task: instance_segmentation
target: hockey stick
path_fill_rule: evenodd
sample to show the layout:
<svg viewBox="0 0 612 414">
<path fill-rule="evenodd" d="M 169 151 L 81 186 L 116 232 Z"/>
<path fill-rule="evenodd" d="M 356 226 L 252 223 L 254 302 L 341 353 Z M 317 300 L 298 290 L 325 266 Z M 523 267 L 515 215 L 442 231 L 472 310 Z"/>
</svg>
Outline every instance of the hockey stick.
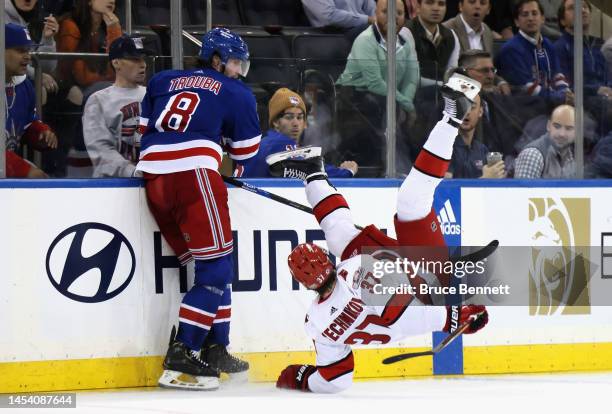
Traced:
<svg viewBox="0 0 612 414">
<path fill-rule="evenodd" d="M 468 328 L 472 322 L 479 320 L 483 313 L 474 315 L 456 330 L 448 336 L 435 347 L 428 351 L 400 354 L 386 358 L 382 362 L 385 364 L 392 364 L 407 359 L 416 357 L 433 355 L 443 350 Z M 482 261 L 493 253 L 499 245 L 499 240 L 492 240 L 488 245 L 477 251 L 458 258 L 455 261 L 472 262 Z"/>
<path fill-rule="evenodd" d="M 314 214 L 312 208 L 267 191 L 231 177 L 227 176 L 222 176 L 224 182 L 245 190 L 251 192 L 297 209 L 305 212 L 310 214 Z M 363 227 L 356 225 L 354 226 L 359 230 L 363 230 Z"/>
<path fill-rule="evenodd" d="M 384 364 L 392 364 L 407 359 L 416 357 L 433 355 L 443 350 L 459 336 L 467 330 L 472 323 L 479 320 L 485 312 L 474 315 L 472 315 L 469 320 L 463 323 L 459 328 L 449 335 L 435 347 L 428 351 L 399 354 L 386 358 L 381 362 Z"/>
<path fill-rule="evenodd" d="M 456 262 L 460 261 L 465 262 L 477 262 L 482 261 L 489 256 L 496 250 L 499 245 L 499 240 L 493 240 L 481 249 L 463 256 L 461 256 L 453 260 Z"/>
<path fill-rule="evenodd" d="M 312 208 L 267 191 L 231 177 L 227 176 L 222 176 L 224 182 L 228 183 L 232 185 L 245 190 L 259 195 L 273 200 L 305 212 L 310 214 L 314 214 Z"/>
</svg>

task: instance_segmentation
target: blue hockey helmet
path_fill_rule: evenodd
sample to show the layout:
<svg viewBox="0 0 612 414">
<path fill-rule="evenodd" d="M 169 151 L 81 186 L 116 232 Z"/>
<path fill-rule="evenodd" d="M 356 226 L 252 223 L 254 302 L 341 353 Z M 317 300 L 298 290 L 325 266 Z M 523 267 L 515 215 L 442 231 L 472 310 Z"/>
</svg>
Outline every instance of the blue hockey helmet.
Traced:
<svg viewBox="0 0 612 414">
<path fill-rule="evenodd" d="M 231 58 L 241 61 L 242 70 L 241 73 L 244 77 L 247 74 L 249 65 L 249 53 L 247 45 L 239 35 L 225 28 L 214 28 L 208 32 L 203 36 L 200 54 L 200 58 L 205 61 L 209 61 L 216 52 L 219 56 L 222 62 L 225 66 Z"/>
</svg>

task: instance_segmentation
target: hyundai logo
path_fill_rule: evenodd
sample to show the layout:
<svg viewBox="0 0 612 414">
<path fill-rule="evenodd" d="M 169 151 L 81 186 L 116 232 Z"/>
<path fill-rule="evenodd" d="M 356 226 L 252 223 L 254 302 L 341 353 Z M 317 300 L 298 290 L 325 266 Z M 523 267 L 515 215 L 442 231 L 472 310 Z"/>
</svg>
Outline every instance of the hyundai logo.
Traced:
<svg viewBox="0 0 612 414">
<path fill-rule="evenodd" d="M 104 224 L 91 222 L 76 225 L 69 228 L 60 233 L 51 244 L 46 255 L 46 269 L 49 279 L 55 288 L 63 295 L 76 301 L 90 303 L 97 303 L 109 300 L 121 293 L 129 285 L 135 270 L 135 257 L 134 250 L 125 236 L 113 227 Z"/>
</svg>

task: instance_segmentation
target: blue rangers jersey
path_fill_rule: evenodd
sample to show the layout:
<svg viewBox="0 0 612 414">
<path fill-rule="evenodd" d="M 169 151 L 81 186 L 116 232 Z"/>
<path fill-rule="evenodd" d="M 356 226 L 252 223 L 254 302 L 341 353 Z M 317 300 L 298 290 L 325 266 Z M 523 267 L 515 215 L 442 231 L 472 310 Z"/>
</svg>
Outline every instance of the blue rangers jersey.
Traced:
<svg viewBox="0 0 612 414">
<path fill-rule="evenodd" d="M 150 173 L 163 174 L 200 168 L 219 170 L 224 149 L 233 160 L 240 162 L 250 158 L 257 153 L 261 137 L 255 99 L 251 91 L 239 80 L 232 79 L 212 69 L 201 69 L 185 71 L 171 70 L 158 73 L 149 82 L 142 104 L 139 130 L 142 134 L 140 160 L 136 169 Z"/>
<path fill-rule="evenodd" d="M 7 110 L 5 127 L 7 142 L 6 146 L 7 150 L 15 151 L 19 147 L 20 139 L 30 124 L 38 119 L 36 112 L 35 90 L 30 80 L 29 81 L 24 74 L 23 76 L 13 77 L 11 81 L 7 83 L 6 92 L 6 100 Z"/>
<path fill-rule="evenodd" d="M 266 162 L 266 157 L 274 153 L 297 149 L 298 145 L 295 140 L 271 128 L 261 142 L 260 150 L 257 155 L 246 162 L 235 171 L 235 176 L 246 178 L 269 178 L 273 177 L 270 173 L 268 164 Z M 350 170 L 333 166 L 329 164 L 325 164 L 325 170 L 329 178 L 352 178 L 353 174 Z"/>
</svg>

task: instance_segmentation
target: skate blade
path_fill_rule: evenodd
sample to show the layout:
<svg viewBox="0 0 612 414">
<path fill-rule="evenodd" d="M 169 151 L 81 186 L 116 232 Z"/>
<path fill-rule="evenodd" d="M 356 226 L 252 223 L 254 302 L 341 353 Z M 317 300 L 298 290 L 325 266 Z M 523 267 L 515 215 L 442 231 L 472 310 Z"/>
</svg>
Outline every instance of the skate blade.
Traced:
<svg viewBox="0 0 612 414">
<path fill-rule="evenodd" d="M 176 371 L 165 370 L 159 379 L 158 384 L 160 387 L 167 388 L 198 391 L 211 391 L 219 388 L 219 379 L 216 377 L 195 376 Z"/>
<path fill-rule="evenodd" d="M 321 155 L 321 147 L 308 146 L 301 148 L 272 154 L 266 157 L 266 163 L 269 165 L 285 160 L 290 159 L 307 159 L 316 157 Z"/>
<path fill-rule="evenodd" d="M 460 74 L 454 73 L 449 79 L 445 85 L 457 91 L 461 92 L 471 100 L 473 101 L 478 94 L 481 88 L 480 82 Z"/>
<path fill-rule="evenodd" d="M 221 375 L 221 379 L 224 385 L 226 384 L 231 385 L 247 383 L 248 381 L 248 371 L 249 370 L 236 373 L 222 373 Z"/>
</svg>

